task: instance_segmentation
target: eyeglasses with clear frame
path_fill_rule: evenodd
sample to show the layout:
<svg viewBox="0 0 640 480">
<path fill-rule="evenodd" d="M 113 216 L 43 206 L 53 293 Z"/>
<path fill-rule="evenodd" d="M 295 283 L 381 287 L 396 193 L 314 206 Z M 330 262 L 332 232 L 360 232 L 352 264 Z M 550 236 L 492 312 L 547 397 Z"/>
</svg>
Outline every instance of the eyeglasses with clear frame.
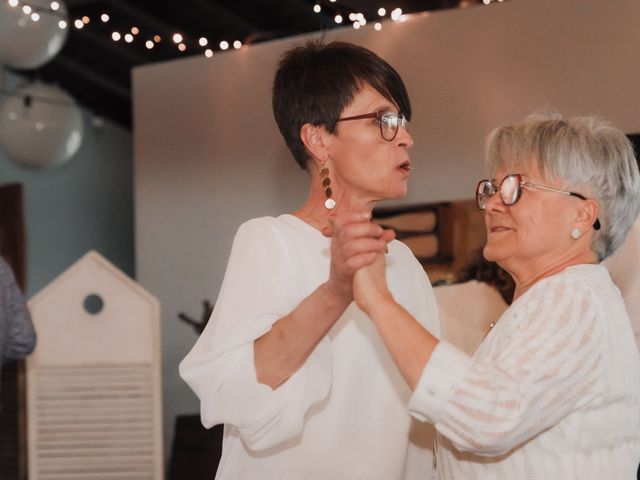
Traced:
<svg viewBox="0 0 640 480">
<path fill-rule="evenodd" d="M 381 111 L 348 117 L 340 118 L 336 122 L 366 119 L 377 119 L 380 129 L 380 133 L 382 138 L 387 141 L 393 141 L 397 135 L 400 126 L 406 128 L 408 123 L 405 115 L 401 113 L 397 114 L 392 111 Z"/>
<path fill-rule="evenodd" d="M 479 181 L 476 188 L 476 199 L 477 205 L 480 210 L 485 210 L 489 198 L 499 191 L 501 200 L 504 205 L 509 206 L 513 205 L 518 202 L 522 194 L 523 187 L 538 189 L 576 197 L 583 200 L 587 200 L 587 197 L 577 192 L 567 191 L 543 185 L 536 184 L 522 180 L 521 174 L 509 174 L 497 185 L 492 180 L 484 179 Z M 602 226 L 597 218 L 593 226 L 595 230 L 599 230 Z"/>
</svg>

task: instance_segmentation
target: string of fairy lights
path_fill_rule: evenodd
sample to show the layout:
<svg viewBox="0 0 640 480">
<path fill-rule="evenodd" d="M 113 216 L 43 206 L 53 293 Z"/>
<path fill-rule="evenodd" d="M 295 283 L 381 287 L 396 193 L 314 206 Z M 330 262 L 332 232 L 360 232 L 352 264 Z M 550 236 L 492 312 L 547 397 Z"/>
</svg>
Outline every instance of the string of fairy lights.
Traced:
<svg viewBox="0 0 640 480">
<path fill-rule="evenodd" d="M 147 50 L 151 50 L 164 41 L 180 52 L 199 53 L 203 54 L 208 58 L 212 57 L 215 51 L 223 51 L 242 48 L 243 44 L 242 40 L 238 39 L 220 40 L 217 45 L 213 45 L 205 35 L 200 36 L 189 46 L 184 33 L 176 32 L 166 38 L 159 33 L 142 32 L 138 26 L 132 25 L 124 29 L 120 28 L 111 29 L 110 37 L 113 42 L 122 42 L 126 44 L 131 44 L 141 42 Z M 23 0 L 5 0 L 10 7 L 22 10 L 24 16 L 18 22 L 34 21 L 39 22 L 43 14 L 58 18 L 58 28 L 63 29 L 72 28 L 78 30 L 89 28 L 92 24 L 99 23 L 106 27 L 113 23 L 111 15 L 106 10 L 93 18 L 87 15 L 73 19 L 69 19 L 58 1 L 52 0 L 47 8 Z M 354 29 L 360 29 L 371 23 L 376 31 L 382 31 L 384 19 L 394 22 L 405 22 L 409 17 L 400 8 L 388 9 L 381 7 L 377 9 L 377 16 L 368 19 L 363 12 L 337 13 L 331 13 L 333 22 L 337 25 L 346 25 L 350 22 Z M 329 0 L 322 2 L 317 2 L 312 7 L 312 11 L 317 14 L 325 12 L 335 12 L 339 0 Z M 505 0 L 482 0 L 482 4 L 501 3 Z"/>
</svg>

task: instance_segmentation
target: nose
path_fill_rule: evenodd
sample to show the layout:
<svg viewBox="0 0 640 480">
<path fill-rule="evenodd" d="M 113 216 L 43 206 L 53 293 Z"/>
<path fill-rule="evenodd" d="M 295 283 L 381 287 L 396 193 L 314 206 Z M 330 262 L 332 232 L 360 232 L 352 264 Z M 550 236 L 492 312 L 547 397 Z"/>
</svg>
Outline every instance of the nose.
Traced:
<svg viewBox="0 0 640 480">
<path fill-rule="evenodd" d="M 485 213 L 498 212 L 505 212 L 508 208 L 502 201 L 499 191 L 498 191 L 492 195 L 486 200 L 485 207 Z"/>
<path fill-rule="evenodd" d="M 397 133 L 395 140 L 398 146 L 408 149 L 412 146 L 414 142 L 412 137 L 405 126 L 400 126 Z"/>
</svg>

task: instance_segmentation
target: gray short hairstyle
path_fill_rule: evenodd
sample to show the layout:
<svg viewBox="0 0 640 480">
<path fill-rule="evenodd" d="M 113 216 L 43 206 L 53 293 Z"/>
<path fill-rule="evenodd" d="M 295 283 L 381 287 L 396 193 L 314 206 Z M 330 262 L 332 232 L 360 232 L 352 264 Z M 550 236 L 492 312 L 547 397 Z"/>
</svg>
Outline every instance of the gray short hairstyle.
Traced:
<svg viewBox="0 0 640 480">
<path fill-rule="evenodd" d="M 592 248 L 600 260 L 607 258 L 623 243 L 640 210 L 640 175 L 632 144 L 626 136 L 607 122 L 597 117 L 578 117 L 565 120 L 558 113 L 539 113 L 528 116 L 522 123 L 498 127 L 490 133 L 487 139 L 485 153 L 489 169 L 494 173 L 499 169 L 505 169 L 512 173 L 519 173 L 520 169 L 531 167 L 533 161 L 546 180 L 559 179 L 565 182 L 567 187 L 597 201 L 599 205 L 601 229 L 595 232 Z"/>
</svg>

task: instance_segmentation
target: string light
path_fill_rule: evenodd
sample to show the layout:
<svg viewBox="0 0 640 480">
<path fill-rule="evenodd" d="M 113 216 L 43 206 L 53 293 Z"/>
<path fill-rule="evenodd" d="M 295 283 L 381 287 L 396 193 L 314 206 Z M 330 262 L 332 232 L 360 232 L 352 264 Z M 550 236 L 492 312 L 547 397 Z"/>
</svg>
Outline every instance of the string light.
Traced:
<svg viewBox="0 0 640 480">
<path fill-rule="evenodd" d="M 148 49 L 152 49 L 154 46 L 155 45 L 153 41 L 149 40 L 148 39 L 145 43 L 146 48 Z"/>
<path fill-rule="evenodd" d="M 40 16 L 37 12 L 33 12 L 31 15 L 31 17 L 32 21 L 37 22 L 38 20 L 39 22 Z"/>
<path fill-rule="evenodd" d="M 114 31 L 111 36 L 113 41 L 119 41 L 121 38 L 121 34 L 119 32 L 115 31 Z"/>
<path fill-rule="evenodd" d="M 382 28 L 382 24 L 380 22 L 376 22 L 374 25 L 374 28 L 376 31 L 380 31 Z"/>
<path fill-rule="evenodd" d="M 158 34 L 154 35 L 153 40 L 155 43 L 159 43 L 161 42 L 161 38 L 160 35 L 156 35 Z"/>
<path fill-rule="evenodd" d="M 29 15 L 32 11 L 32 10 L 31 6 L 27 5 L 24 5 L 22 8 L 23 13 L 27 15 Z"/>
<path fill-rule="evenodd" d="M 131 33 L 134 35 L 138 35 L 140 32 L 139 28 L 135 26 L 131 28 Z"/>
<path fill-rule="evenodd" d="M 205 37 L 201 37 L 199 40 L 199 45 L 203 47 L 207 45 L 208 43 L 208 39 Z"/>
<path fill-rule="evenodd" d="M 379 8 L 377 13 L 380 17 L 384 17 L 386 14 L 386 9 L 384 8 Z"/>
<path fill-rule="evenodd" d="M 321 11 L 321 6 L 319 4 L 315 4 L 313 8 L 313 11 L 316 13 L 320 13 Z"/>
<path fill-rule="evenodd" d="M 18 6 L 18 0 L 8 0 L 8 2 L 9 6 L 14 7 L 14 8 Z"/>
<path fill-rule="evenodd" d="M 335 23 L 339 24 L 342 23 L 343 19 L 341 15 L 337 14 L 334 18 Z"/>
<path fill-rule="evenodd" d="M 229 47 L 229 45 L 227 41 L 221 41 L 219 45 L 221 50 L 227 50 Z"/>
<path fill-rule="evenodd" d="M 235 40 L 233 44 L 234 49 L 240 49 L 242 46 L 242 42 L 239 40 Z"/>
<path fill-rule="evenodd" d="M 58 27 L 63 30 L 67 28 L 68 24 L 67 21 L 63 20 L 60 20 L 58 23 Z"/>
<path fill-rule="evenodd" d="M 182 52 L 184 52 L 186 49 L 186 45 L 184 43 L 180 43 L 178 46 L 178 49 Z"/>
<path fill-rule="evenodd" d="M 124 38 L 125 42 L 130 43 L 132 43 L 134 39 L 133 35 L 129 33 L 128 33 L 124 35 Z"/>
<path fill-rule="evenodd" d="M 110 18 L 108 14 L 104 13 L 102 13 L 100 18 L 103 23 L 107 23 L 108 22 Z"/>
<path fill-rule="evenodd" d="M 56 11 L 58 11 L 60 7 L 60 4 L 56 1 L 52 1 L 50 5 L 51 10 Z"/>
<path fill-rule="evenodd" d="M 179 33 L 175 33 L 172 38 L 174 42 L 174 43 L 178 44 L 182 42 L 183 38 L 181 34 Z"/>
<path fill-rule="evenodd" d="M 398 21 L 402 15 L 402 9 L 398 8 L 395 8 L 391 13 L 391 19 L 394 21 Z"/>
<path fill-rule="evenodd" d="M 74 22 L 74 26 L 78 29 L 82 29 L 84 27 L 84 23 L 80 19 L 76 19 Z"/>
<path fill-rule="evenodd" d="M 210 49 L 206 49 L 205 51 L 205 55 L 207 58 L 211 58 L 213 55 L 213 51 Z"/>
</svg>

